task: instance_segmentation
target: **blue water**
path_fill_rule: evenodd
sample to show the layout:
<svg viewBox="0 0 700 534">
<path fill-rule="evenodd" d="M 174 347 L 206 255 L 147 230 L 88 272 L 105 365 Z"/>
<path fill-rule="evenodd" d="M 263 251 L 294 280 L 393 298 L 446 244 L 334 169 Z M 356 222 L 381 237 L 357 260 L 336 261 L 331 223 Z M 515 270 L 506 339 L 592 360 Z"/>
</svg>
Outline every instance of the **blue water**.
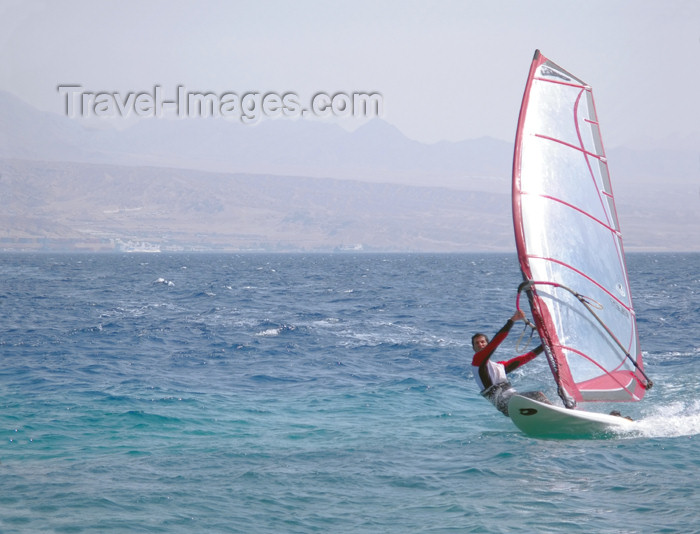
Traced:
<svg viewBox="0 0 700 534">
<path fill-rule="evenodd" d="M 700 255 L 631 254 L 628 259 L 647 371 L 656 384 L 642 403 L 623 405 L 622 411 L 642 421 L 635 433 L 604 440 L 537 440 L 525 436 L 478 394 L 469 371 L 469 338 L 474 331 L 495 332 L 512 313 L 519 274 L 513 255 L 24 255 L 0 254 L 0 532 L 335 533 L 569 532 L 630 533 L 698 531 L 700 402 L 700 337 L 696 325 L 700 309 Z M 518 388 L 541 387 L 552 397 L 545 360 L 539 358 L 517 372 L 514 382 Z M 526 347 L 517 327 L 502 348 L 504 354 Z"/>
</svg>

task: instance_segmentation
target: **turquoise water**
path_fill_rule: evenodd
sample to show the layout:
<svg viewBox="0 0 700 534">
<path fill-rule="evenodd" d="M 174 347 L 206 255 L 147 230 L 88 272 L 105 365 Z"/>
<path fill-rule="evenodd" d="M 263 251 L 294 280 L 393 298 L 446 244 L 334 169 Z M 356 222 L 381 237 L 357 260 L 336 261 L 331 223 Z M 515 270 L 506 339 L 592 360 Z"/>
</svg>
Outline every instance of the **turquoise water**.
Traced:
<svg viewBox="0 0 700 534">
<path fill-rule="evenodd" d="M 238 532 L 243 533 L 374 532 L 697 532 L 699 411 L 700 337 L 693 325 L 700 309 L 700 255 L 631 254 L 628 259 L 647 370 L 655 385 L 643 402 L 620 407 L 640 422 L 636 432 L 604 440 L 537 440 L 526 437 L 479 395 L 469 373 L 469 338 L 475 330 L 495 332 L 512 313 L 519 276 L 514 255 L 0 255 L 1 291 L 0 430 L 0 532 Z M 522 390 L 538 386 L 554 397 L 545 360 L 537 359 L 517 372 L 513 383 Z M 501 349 L 505 354 L 526 347 L 517 327 Z"/>
</svg>

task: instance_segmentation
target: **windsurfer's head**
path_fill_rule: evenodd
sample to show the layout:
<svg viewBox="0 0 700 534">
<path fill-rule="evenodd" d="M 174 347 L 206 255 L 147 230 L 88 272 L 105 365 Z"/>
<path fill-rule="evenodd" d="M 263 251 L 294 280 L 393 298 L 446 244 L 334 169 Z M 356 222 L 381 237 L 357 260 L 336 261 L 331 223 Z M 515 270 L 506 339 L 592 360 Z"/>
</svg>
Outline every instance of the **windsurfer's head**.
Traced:
<svg viewBox="0 0 700 534">
<path fill-rule="evenodd" d="M 475 352 L 483 349 L 488 344 L 489 340 L 485 334 L 481 333 L 477 333 L 472 336 L 471 340 L 472 342 L 472 346 Z"/>
</svg>

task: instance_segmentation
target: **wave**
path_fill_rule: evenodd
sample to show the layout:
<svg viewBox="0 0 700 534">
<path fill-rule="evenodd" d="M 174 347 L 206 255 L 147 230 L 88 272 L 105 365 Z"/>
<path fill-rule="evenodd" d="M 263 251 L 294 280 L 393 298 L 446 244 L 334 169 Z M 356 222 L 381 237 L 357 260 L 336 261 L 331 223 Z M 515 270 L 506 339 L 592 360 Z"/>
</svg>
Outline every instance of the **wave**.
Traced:
<svg viewBox="0 0 700 534">
<path fill-rule="evenodd" d="M 652 413 L 635 422 L 634 428 L 623 433 L 631 437 L 661 438 L 686 437 L 700 434 L 700 399 L 690 402 L 677 402 L 655 407 Z"/>
<path fill-rule="evenodd" d="M 271 327 L 254 334 L 258 337 L 273 337 L 278 336 L 284 333 L 296 331 L 297 327 L 293 325 L 282 324 L 282 325 Z"/>
</svg>

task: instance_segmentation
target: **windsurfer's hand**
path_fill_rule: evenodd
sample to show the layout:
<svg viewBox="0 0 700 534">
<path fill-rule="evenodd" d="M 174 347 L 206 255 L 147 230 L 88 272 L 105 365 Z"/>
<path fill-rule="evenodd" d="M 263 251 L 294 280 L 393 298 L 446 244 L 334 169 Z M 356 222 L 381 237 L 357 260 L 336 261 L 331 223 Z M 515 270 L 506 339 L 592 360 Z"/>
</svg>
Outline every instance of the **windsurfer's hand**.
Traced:
<svg viewBox="0 0 700 534">
<path fill-rule="evenodd" d="M 517 312 L 511 317 L 511 321 L 515 322 L 519 320 L 525 320 L 525 315 L 523 311 L 521 310 L 517 310 Z"/>
</svg>

